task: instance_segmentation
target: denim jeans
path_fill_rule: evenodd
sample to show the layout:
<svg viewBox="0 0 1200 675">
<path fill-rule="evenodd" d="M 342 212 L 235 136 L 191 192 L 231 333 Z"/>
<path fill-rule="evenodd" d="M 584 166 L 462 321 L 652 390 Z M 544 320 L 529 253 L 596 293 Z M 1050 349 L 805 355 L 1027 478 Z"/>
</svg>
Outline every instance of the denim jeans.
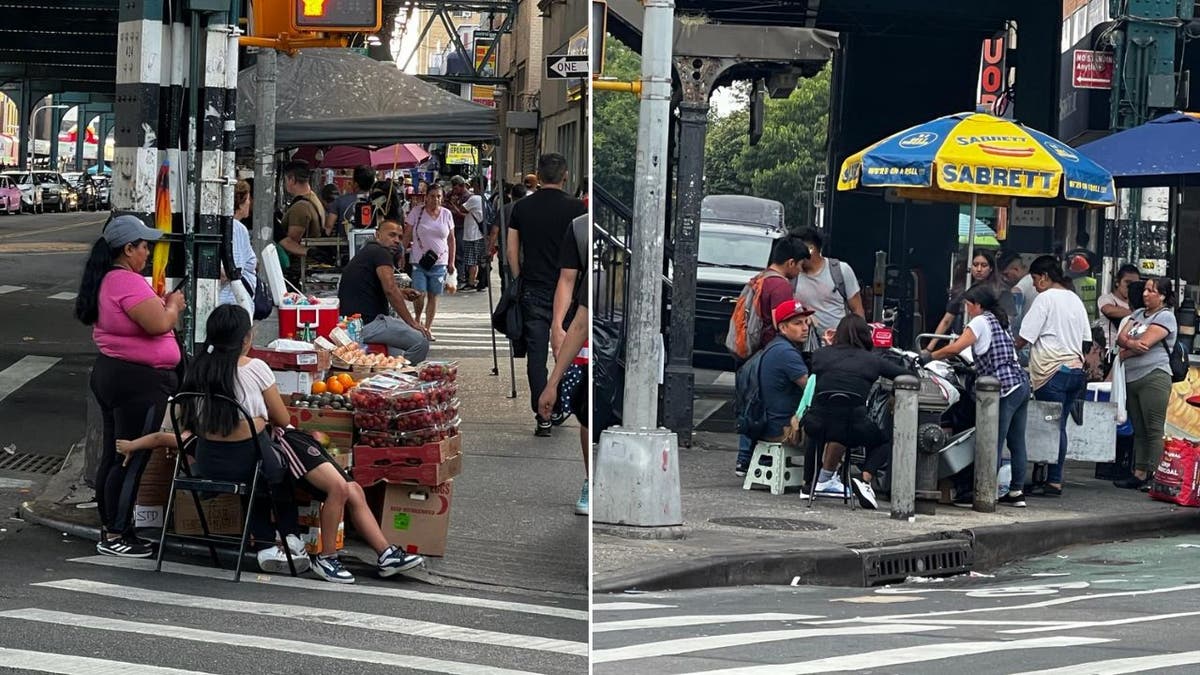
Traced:
<svg viewBox="0 0 1200 675">
<path fill-rule="evenodd" d="M 1019 491 L 1023 489 L 1027 464 L 1026 432 L 1027 420 L 1027 410 L 1030 397 L 1030 384 L 1026 382 L 1010 393 L 1001 397 L 999 404 L 999 427 L 997 457 L 997 470 L 1002 463 L 1003 449 L 1007 443 L 1011 458 L 1012 479 L 1008 487 L 1009 491 Z"/>
<path fill-rule="evenodd" d="M 1041 401 L 1062 403 L 1060 422 L 1060 435 L 1057 462 L 1048 468 L 1047 483 L 1062 485 L 1066 451 L 1068 442 L 1066 427 L 1070 418 L 1070 410 L 1073 403 L 1082 393 L 1086 386 L 1086 379 L 1082 369 L 1061 368 L 1047 383 L 1034 392 L 1034 398 Z"/>
<path fill-rule="evenodd" d="M 738 445 L 737 464 L 742 465 L 748 465 L 751 459 L 754 442 L 749 436 L 738 434 Z"/>
</svg>

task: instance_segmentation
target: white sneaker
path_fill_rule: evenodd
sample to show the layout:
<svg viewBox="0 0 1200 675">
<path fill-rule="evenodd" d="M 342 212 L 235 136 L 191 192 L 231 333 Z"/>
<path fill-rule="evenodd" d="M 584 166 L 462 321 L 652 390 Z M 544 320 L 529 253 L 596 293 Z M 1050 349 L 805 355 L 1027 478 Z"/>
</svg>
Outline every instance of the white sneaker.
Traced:
<svg viewBox="0 0 1200 675">
<path fill-rule="evenodd" d="M 851 478 L 852 487 L 859 500 L 861 506 L 865 509 L 876 510 L 878 507 L 877 499 L 873 489 L 870 484 L 858 478 Z"/>
<path fill-rule="evenodd" d="M 278 545 L 258 551 L 257 561 L 261 570 L 270 574 L 290 574 L 287 557 L 282 547 Z M 308 555 L 303 553 L 299 554 L 293 553 L 292 559 L 297 575 L 309 570 L 310 562 Z"/>
<path fill-rule="evenodd" d="M 829 480 L 817 483 L 816 490 L 817 496 L 830 496 L 840 498 L 850 497 L 851 493 L 849 489 L 843 485 L 838 475 L 834 474 Z"/>
<path fill-rule="evenodd" d="M 575 505 L 575 509 L 574 511 L 576 515 L 586 516 L 589 515 L 589 481 L 585 480 L 583 484 L 579 498 Z"/>
<path fill-rule="evenodd" d="M 288 546 L 291 551 L 293 557 L 308 557 L 308 553 L 304 543 L 296 534 L 289 534 L 286 538 Z"/>
</svg>

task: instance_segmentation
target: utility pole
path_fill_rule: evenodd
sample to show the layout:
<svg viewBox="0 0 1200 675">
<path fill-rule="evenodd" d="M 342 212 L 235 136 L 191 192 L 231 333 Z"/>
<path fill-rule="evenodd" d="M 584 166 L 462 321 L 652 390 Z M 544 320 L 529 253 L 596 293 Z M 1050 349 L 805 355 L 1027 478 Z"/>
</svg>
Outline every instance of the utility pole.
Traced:
<svg viewBox="0 0 1200 675">
<path fill-rule="evenodd" d="M 672 84 L 672 54 L 674 19 L 674 0 L 644 0 L 642 87 L 637 143 L 628 324 L 631 330 L 627 344 L 623 426 L 603 431 L 595 469 L 595 522 L 646 527 L 678 526 L 682 524 L 677 437 L 673 432 L 657 427 L 659 377 L 663 367 L 661 324 L 662 270 L 668 188 L 666 180 Z"/>
</svg>

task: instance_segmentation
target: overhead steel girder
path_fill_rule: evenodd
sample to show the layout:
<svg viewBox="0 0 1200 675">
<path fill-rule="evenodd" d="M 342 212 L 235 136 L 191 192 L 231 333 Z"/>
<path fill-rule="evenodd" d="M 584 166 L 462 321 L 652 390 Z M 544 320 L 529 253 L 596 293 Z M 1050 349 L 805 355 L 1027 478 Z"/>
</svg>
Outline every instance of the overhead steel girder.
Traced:
<svg viewBox="0 0 1200 675">
<path fill-rule="evenodd" d="M 411 6 L 430 12 L 415 42 L 421 44 L 434 23 L 440 20 L 448 35 L 455 51 L 465 64 L 470 64 L 472 70 L 468 75 L 445 76 L 435 76 L 428 74 L 418 74 L 426 79 L 438 79 L 449 82 L 485 85 L 489 84 L 508 85 L 508 78 L 484 77 L 482 70 L 499 48 L 500 40 L 494 40 L 477 65 L 474 49 L 468 49 L 462 42 L 450 11 L 466 11 L 490 15 L 503 14 L 503 20 L 494 28 L 479 28 L 483 30 L 493 30 L 499 34 L 510 33 L 519 8 L 514 0 L 499 0 L 492 2 L 477 0 L 419 0 Z M 418 52 L 414 48 L 400 68 L 405 70 Z"/>
<path fill-rule="evenodd" d="M 91 107 L 95 104 L 97 108 L 102 107 L 98 104 L 111 104 L 115 102 L 115 94 L 97 93 L 64 92 L 55 96 L 55 104 L 80 105 L 82 104 Z"/>
</svg>

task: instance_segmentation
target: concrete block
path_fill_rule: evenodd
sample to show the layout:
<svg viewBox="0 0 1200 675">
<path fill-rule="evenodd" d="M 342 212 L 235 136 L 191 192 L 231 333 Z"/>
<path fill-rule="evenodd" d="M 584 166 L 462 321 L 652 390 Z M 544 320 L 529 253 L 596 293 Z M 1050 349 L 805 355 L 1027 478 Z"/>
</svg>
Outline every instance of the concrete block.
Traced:
<svg viewBox="0 0 1200 675">
<path fill-rule="evenodd" d="M 1075 460 L 1095 462 L 1113 462 L 1116 456 L 1116 404 L 1109 402 L 1094 402 L 1088 401 L 1083 404 L 1083 425 L 1076 425 L 1072 419 L 1067 422 L 1068 447 L 1066 456 L 1068 460 Z M 1029 462 L 1044 462 L 1053 463 L 1057 461 L 1059 433 L 1059 423 L 1062 407 L 1060 403 L 1030 401 L 1027 416 L 1026 442 Z"/>
<path fill-rule="evenodd" d="M 615 427 L 603 431 L 596 458 L 591 494 L 594 521 L 600 523 L 646 527 L 677 526 L 682 524 L 681 487 L 678 463 L 678 444 L 676 434 L 666 429 L 630 429 Z"/>
</svg>

